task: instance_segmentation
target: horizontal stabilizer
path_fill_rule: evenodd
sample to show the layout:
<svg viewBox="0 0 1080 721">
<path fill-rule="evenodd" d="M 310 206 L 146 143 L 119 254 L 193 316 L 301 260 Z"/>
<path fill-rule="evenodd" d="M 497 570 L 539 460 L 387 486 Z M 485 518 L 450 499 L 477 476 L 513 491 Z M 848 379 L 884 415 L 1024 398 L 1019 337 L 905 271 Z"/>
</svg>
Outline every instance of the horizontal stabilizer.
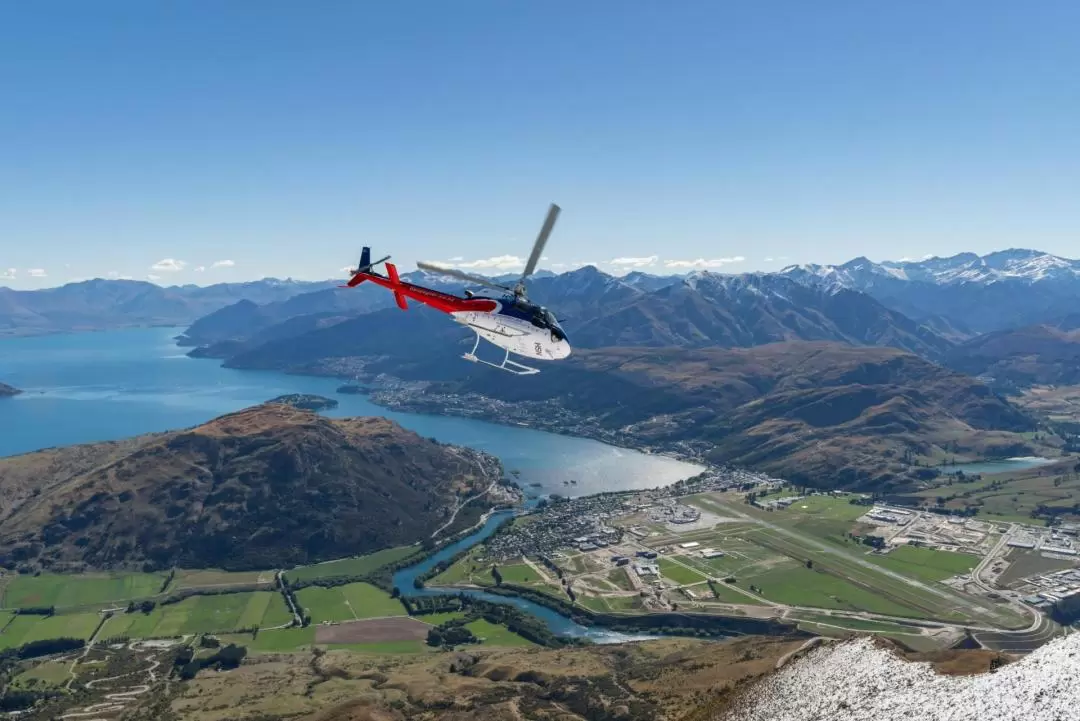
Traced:
<svg viewBox="0 0 1080 721">
<path fill-rule="evenodd" d="M 401 281 L 395 264 L 387 263 L 385 267 L 390 281 L 393 286 L 400 286 Z M 398 307 L 404 310 L 408 309 L 407 299 L 403 294 L 395 288 L 394 294 Z"/>
</svg>

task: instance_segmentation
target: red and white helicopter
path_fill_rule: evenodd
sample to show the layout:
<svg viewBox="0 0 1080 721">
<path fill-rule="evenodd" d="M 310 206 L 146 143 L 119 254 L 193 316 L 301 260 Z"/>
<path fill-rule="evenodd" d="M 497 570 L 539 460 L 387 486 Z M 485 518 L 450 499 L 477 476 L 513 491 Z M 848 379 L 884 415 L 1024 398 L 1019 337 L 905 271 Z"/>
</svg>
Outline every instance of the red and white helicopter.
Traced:
<svg viewBox="0 0 1080 721">
<path fill-rule="evenodd" d="M 509 359 L 511 354 L 542 360 L 559 360 L 570 356 L 571 349 L 565 333 L 552 313 L 545 308 L 529 301 L 526 294 L 525 281 L 534 271 L 560 211 L 558 205 L 552 204 L 521 276 L 512 289 L 481 276 L 424 262 L 417 263 L 418 267 L 426 271 L 445 275 L 504 292 L 498 297 L 481 296 L 465 289 L 464 298 L 400 280 L 395 264 L 387 263 L 390 255 L 371 263 L 369 247 L 363 247 L 360 263 L 346 287 L 354 287 L 367 280 L 393 291 L 398 306 L 405 311 L 409 298 L 448 314 L 456 321 L 471 328 L 476 334 L 476 342 L 471 351 L 462 356 L 469 361 L 482 363 L 518 375 L 536 374 L 539 370 Z M 507 351 L 503 361 L 498 364 L 477 358 L 476 351 L 482 338 Z M 373 267 L 385 263 L 386 275 L 375 273 Z"/>
</svg>

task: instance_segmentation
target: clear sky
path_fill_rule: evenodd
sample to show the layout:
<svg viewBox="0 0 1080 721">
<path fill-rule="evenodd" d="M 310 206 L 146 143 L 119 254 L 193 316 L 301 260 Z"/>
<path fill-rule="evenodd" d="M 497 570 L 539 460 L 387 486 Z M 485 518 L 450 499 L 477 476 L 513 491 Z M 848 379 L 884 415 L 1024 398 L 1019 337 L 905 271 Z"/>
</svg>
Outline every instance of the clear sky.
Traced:
<svg viewBox="0 0 1080 721">
<path fill-rule="evenodd" d="M 542 265 L 556 270 L 583 263 L 666 272 L 704 266 L 729 272 L 770 269 L 797 262 L 841 262 L 860 255 L 880 259 L 1028 247 L 1080 257 L 1080 3 L 934 0 L 873 1 L 579 0 L 280 1 L 276 0 L 37 0 L 0 3 L 0 283 L 27 289 L 110 274 L 175 283 L 275 277 L 336 278 L 367 243 L 411 270 L 416 259 L 460 262 L 483 272 L 510 269 L 527 254 L 550 201 L 564 208 Z"/>
</svg>

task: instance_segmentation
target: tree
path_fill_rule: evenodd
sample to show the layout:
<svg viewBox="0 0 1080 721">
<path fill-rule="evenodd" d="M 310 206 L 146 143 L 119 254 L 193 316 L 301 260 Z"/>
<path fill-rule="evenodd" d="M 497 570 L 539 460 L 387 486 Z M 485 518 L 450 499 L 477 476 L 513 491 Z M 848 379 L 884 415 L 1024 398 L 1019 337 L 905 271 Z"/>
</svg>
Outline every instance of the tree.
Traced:
<svg viewBox="0 0 1080 721">
<path fill-rule="evenodd" d="M 503 579 L 496 565 L 492 565 L 491 574 L 496 584 L 497 585 L 501 586 Z"/>
<path fill-rule="evenodd" d="M 805 565 L 807 569 L 811 569 L 813 568 L 813 564 L 812 560 L 808 559 L 805 563 Z"/>
</svg>

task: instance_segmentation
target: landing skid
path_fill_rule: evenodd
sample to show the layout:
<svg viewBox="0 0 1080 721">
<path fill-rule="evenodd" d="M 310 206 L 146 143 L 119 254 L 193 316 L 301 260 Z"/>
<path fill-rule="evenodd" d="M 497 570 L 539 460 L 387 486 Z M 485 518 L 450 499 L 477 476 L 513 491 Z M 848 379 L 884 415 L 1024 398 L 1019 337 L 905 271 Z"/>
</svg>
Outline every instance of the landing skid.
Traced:
<svg viewBox="0 0 1080 721">
<path fill-rule="evenodd" d="M 495 364 L 479 358 L 476 354 L 481 338 L 477 333 L 476 341 L 473 348 L 469 353 L 463 354 L 463 358 L 472 362 L 484 364 L 517 375 L 528 375 L 540 373 L 538 369 L 532 368 L 509 359 L 510 351 L 506 349 L 506 354 L 501 364 Z"/>
</svg>

